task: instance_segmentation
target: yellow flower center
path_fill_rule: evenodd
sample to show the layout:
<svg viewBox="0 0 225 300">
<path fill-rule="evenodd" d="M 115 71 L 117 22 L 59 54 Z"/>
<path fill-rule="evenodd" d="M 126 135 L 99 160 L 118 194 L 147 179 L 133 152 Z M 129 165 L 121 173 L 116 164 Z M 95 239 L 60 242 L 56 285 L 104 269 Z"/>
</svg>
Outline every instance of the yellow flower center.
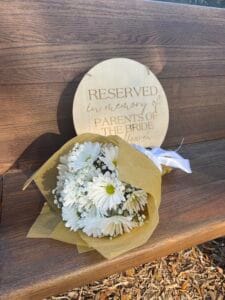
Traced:
<svg viewBox="0 0 225 300">
<path fill-rule="evenodd" d="M 107 194 L 111 195 L 114 194 L 115 190 L 114 186 L 110 184 L 109 183 L 106 187 L 106 190 Z"/>
<path fill-rule="evenodd" d="M 139 199 L 134 195 L 132 197 L 132 201 L 135 202 Z"/>
<path fill-rule="evenodd" d="M 115 160 L 113 160 L 113 163 L 116 168 L 117 165 L 117 161 Z"/>
</svg>

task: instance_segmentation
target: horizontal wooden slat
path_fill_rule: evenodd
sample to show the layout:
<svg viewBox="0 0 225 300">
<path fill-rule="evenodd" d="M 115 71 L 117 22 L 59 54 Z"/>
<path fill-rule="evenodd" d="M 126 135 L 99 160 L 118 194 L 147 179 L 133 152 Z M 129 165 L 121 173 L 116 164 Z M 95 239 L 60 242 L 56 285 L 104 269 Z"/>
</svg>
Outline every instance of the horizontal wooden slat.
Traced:
<svg viewBox="0 0 225 300">
<path fill-rule="evenodd" d="M 25 192 L 21 192 L 22 185 L 29 174 L 25 174 L 20 171 L 12 171 L 4 176 L 3 215 L 1 229 L 1 246 L 0 250 L 1 264 L 1 276 L 0 299 L 42 299 L 48 295 L 58 293 L 105 276 L 148 261 L 225 234 L 225 158 L 224 154 L 225 140 L 215 141 L 187 145 L 182 148 L 182 154 L 191 160 L 193 174 L 186 174 L 180 171 L 174 171 L 163 178 L 163 193 L 160 211 L 160 223 L 150 240 L 143 246 L 113 260 L 105 260 L 95 251 L 79 254 L 73 246 L 52 240 L 42 239 L 26 239 L 27 231 L 40 211 L 43 203 L 43 198 L 33 183 Z"/>
<path fill-rule="evenodd" d="M 36 161 L 43 162 L 67 140 L 74 136 L 72 116 L 72 106 L 74 93 L 78 82 L 63 83 L 2 86 L 0 96 L 1 107 L 0 114 L 1 123 L 0 126 L 0 165 L 1 171 L 5 170 L 17 160 L 17 162 L 14 167 L 22 167 L 23 162 Z M 219 75 L 218 77 L 200 78 L 184 78 L 162 79 L 161 81 L 167 95 L 170 109 L 170 120 L 169 129 L 164 146 L 178 145 L 184 136 L 186 144 L 187 143 L 220 138 L 225 136 L 225 119 L 224 115 L 225 109 L 225 77 Z"/>
<path fill-rule="evenodd" d="M 49 2 L 29 0 L 16 2 L 12 1 L 5 1 L 1 7 L 1 15 L 2 29 L 0 37 L 3 43 L 24 41 L 29 43 L 32 41 L 41 43 L 46 41 L 54 43 L 60 41 L 60 43 L 79 41 L 98 43 L 118 42 L 118 37 L 123 42 L 130 44 L 136 42 L 142 45 L 149 42 L 160 40 L 160 35 L 153 34 L 159 32 L 170 40 L 177 41 L 178 44 L 183 45 L 184 40 L 186 45 L 219 45 L 214 36 L 216 32 L 221 39 L 219 44 L 224 45 L 223 37 L 225 20 L 224 19 L 225 14 L 223 10 L 199 8 L 187 6 L 180 6 L 162 3 L 147 1 L 132 0 L 120 1 L 78 1 L 64 1 L 62 2 L 58 0 Z M 148 36 L 148 32 L 150 25 L 152 30 L 152 35 Z M 183 28 L 186 28 L 186 35 L 183 34 Z M 184 24 L 179 29 L 178 23 Z M 16 21 L 17 27 L 14 26 Z M 164 17 L 168 14 L 168 18 Z"/>
<path fill-rule="evenodd" d="M 180 45 L 175 41 L 166 40 L 155 44 L 153 41 L 149 41 L 148 45 L 136 45 L 135 42 L 131 45 L 121 43 L 119 37 L 116 45 L 111 41 L 105 44 L 98 44 L 90 43 L 86 44 L 64 45 L 50 45 L 52 44 L 26 46 L 20 47 L 1 49 L 0 54 L 1 67 L 0 72 L 0 84 L 44 83 L 49 82 L 67 82 L 71 81 L 94 65 L 103 60 L 115 57 L 127 57 L 138 61 L 148 66 L 159 78 L 209 76 L 225 75 L 225 63 L 224 59 L 225 53 L 225 47 L 198 46 L 194 47 L 191 45 Z M 186 34 L 184 28 L 184 36 Z M 215 35 L 215 38 L 220 38 Z"/>
<path fill-rule="evenodd" d="M 69 82 L 98 62 L 107 58 L 123 56 L 135 59 L 149 66 L 160 78 L 225 75 L 225 64 L 224 60 L 225 50 L 224 36 L 225 32 L 225 14 L 224 10 L 202 8 L 191 6 L 181 6 L 170 4 L 129 0 L 121 1 L 64 1 L 63 6 L 60 0 L 48 2 L 42 1 L 5 1 L 1 4 L 0 19 L 0 61 L 1 65 L 0 74 L 0 84 L 9 84 L 59 82 Z"/>
<path fill-rule="evenodd" d="M 0 222 L 1 224 L 2 209 L 2 205 L 3 191 L 3 177 L 4 176 L 0 175 Z"/>
</svg>

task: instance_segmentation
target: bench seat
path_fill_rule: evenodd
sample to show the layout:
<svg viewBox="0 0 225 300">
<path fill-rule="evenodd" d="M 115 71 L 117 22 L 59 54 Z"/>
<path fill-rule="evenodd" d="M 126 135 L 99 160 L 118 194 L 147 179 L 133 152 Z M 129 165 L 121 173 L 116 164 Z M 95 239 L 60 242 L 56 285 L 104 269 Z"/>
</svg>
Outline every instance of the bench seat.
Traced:
<svg viewBox="0 0 225 300">
<path fill-rule="evenodd" d="M 190 159 L 192 164 L 193 174 L 186 174 L 178 170 L 173 171 L 170 175 L 163 178 L 162 199 L 160 210 L 160 223 L 150 240 L 144 245 L 112 260 L 107 260 L 95 251 L 79 254 L 74 246 L 48 239 L 27 239 L 26 234 L 39 213 L 44 200 L 34 183 L 24 193 L 21 188 L 28 175 L 19 170 L 12 170 L 3 175 L 3 191 L 2 218 L 0 250 L 1 264 L 1 274 L 0 295 L 0 299 L 40 299 L 104 277 L 108 275 L 160 257 L 179 250 L 225 235 L 225 139 L 217 140 L 186 145 L 182 147 L 181 154 Z"/>
</svg>

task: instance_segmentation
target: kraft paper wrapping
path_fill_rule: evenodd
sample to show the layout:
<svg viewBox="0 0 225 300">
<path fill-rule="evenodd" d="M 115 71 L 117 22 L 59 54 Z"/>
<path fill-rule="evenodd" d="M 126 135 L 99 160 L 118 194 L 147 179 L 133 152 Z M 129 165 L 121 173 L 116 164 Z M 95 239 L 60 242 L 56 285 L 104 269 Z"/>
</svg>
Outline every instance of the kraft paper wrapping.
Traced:
<svg viewBox="0 0 225 300">
<path fill-rule="evenodd" d="M 49 159 L 25 184 L 24 188 L 29 185 L 33 179 L 47 201 L 38 217 L 28 233 L 27 237 L 32 238 L 50 238 L 76 245 L 79 252 L 83 252 L 95 249 L 106 258 L 110 259 L 130 250 L 140 246 L 147 242 L 155 229 L 159 221 L 158 211 L 161 198 L 161 173 L 151 160 L 141 153 L 136 150 L 126 142 L 117 136 L 110 136 L 106 137 L 88 133 L 77 136 L 69 141 L 54 154 Z M 148 214 L 143 226 L 134 229 L 130 232 L 114 238 L 110 239 L 106 237 L 100 238 L 96 238 L 90 237 L 81 231 L 74 232 L 64 226 L 59 210 L 54 203 L 54 197 L 51 191 L 55 188 L 57 179 L 56 177 L 58 172 L 57 168 L 60 156 L 68 153 L 73 147 L 75 143 L 82 143 L 86 141 L 105 143 L 111 143 L 119 147 L 118 159 L 117 164 L 120 180 L 142 189 L 146 191 L 149 195 L 147 208 Z"/>
</svg>

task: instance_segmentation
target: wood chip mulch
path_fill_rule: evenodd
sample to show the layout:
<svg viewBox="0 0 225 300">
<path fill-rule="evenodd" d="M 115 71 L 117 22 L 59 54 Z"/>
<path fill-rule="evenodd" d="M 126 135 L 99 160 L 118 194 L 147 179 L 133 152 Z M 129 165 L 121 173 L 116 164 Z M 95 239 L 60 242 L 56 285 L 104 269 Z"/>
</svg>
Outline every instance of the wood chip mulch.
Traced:
<svg viewBox="0 0 225 300">
<path fill-rule="evenodd" d="M 62 295 L 54 296 L 43 300 L 71 300 L 73 299 L 84 300 L 88 299 L 101 300 L 111 299 L 116 300 L 128 300 L 139 299 L 147 300 L 151 299 L 156 300 L 196 300 L 200 299 L 207 300 L 221 300 L 225 299 L 225 238 L 214 240 L 196 247 L 179 252 L 160 259 L 128 270 L 123 272 L 112 275 L 100 281 L 96 281 L 80 288 L 76 288 Z"/>
</svg>

